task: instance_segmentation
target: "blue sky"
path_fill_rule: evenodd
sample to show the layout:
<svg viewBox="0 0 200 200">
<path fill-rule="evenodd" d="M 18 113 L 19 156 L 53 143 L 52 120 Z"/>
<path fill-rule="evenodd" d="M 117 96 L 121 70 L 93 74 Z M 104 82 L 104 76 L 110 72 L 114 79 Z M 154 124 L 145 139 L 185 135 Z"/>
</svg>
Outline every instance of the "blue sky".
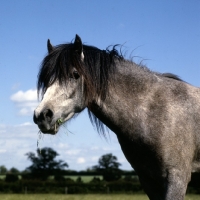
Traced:
<svg viewBox="0 0 200 200">
<path fill-rule="evenodd" d="M 131 54 L 146 59 L 144 62 L 151 70 L 161 72 L 171 72 L 176 74 L 186 81 L 196 86 L 200 86 L 200 0 L 195 0 L 191 1 L 185 0 L 165 0 L 161 1 L 153 0 L 128 0 L 124 1 L 114 0 L 103 0 L 99 1 L 85 0 L 78 0 L 68 1 L 61 0 L 55 1 L 51 0 L 41 1 L 10 0 L 1 2 L 0 11 L 0 99 L 0 165 L 4 165 L 8 168 L 15 167 L 22 170 L 31 165 L 24 154 L 36 150 L 38 127 L 32 123 L 32 114 L 33 110 L 38 104 L 36 93 L 36 87 L 37 75 L 41 61 L 47 53 L 46 46 L 48 37 L 54 45 L 72 41 L 77 33 L 85 44 L 96 46 L 101 49 L 105 49 L 107 46 L 115 44 L 124 44 L 124 51 L 128 51 L 127 55 Z M 60 158 L 66 161 L 71 169 L 81 170 L 96 164 L 99 157 L 106 153 L 112 153 L 117 156 L 122 165 L 122 169 L 132 169 L 122 154 L 120 147 L 114 134 L 110 132 L 110 140 L 107 142 L 97 134 L 91 125 L 86 112 L 82 112 L 76 119 L 72 120 L 55 136 L 43 136 L 39 146 L 44 147 L 52 147 L 60 154 Z M 141 59 L 136 59 L 137 63 Z"/>
</svg>

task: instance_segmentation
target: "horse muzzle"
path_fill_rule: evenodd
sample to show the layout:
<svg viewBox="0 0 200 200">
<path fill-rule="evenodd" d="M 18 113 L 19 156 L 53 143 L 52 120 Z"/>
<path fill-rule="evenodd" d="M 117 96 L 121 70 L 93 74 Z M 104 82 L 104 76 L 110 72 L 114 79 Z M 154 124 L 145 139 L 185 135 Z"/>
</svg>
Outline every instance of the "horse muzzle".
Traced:
<svg viewBox="0 0 200 200">
<path fill-rule="evenodd" d="M 38 125 L 39 128 L 42 133 L 52 134 L 56 134 L 58 130 L 58 126 L 56 126 L 56 123 L 53 123 L 53 118 L 54 114 L 52 110 L 48 109 L 44 109 L 44 110 L 39 113 L 38 114 L 35 110 L 34 112 L 33 119 L 34 123 Z"/>
</svg>

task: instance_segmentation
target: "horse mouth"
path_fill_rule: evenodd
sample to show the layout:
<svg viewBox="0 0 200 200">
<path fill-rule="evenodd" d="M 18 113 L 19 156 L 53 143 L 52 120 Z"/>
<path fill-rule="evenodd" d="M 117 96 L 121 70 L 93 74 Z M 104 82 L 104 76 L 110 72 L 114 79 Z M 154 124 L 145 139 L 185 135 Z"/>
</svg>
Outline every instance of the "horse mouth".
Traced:
<svg viewBox="0 0 200 200">
<path fill-rule="evenodd" d="M 41 132 L 45 134 L 49 134 L 54 135 L 59 131 L 60 126 L 61 126 L 67 121 L 73 117 L 75 113 L 73 112 L 67 115 L 65 116 L 67 117 L 57 118 L 57 121 L 56 118 L 53 119 L 51 123 L 44 123 L 38 124 L 38 126 Z"/>
<path fill-rule="evenodd" d="M 38 126 L 40 130 L 43 134 L 48 134 L 55 135 L 59 130 L 60 126 L 64 123 L 62 119 L 60 118 L 54 123 L 52 124 L 54 125 L 47 125 L 46 127 L 41 125 L 42 126 Z"/>
</svg>

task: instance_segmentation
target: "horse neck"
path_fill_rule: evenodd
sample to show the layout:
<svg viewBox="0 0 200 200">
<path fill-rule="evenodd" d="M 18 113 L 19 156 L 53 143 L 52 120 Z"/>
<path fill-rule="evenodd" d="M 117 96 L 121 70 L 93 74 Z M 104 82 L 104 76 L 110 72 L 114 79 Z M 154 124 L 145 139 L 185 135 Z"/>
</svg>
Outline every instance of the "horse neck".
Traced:
<svg viewBox="0 0 200 200">
<path fill-rule="evenodd" d="M 98 101 L 94 103 L 91 110 L 95 116 L 114 132 L 117 134 L 124 132 L 126 134 L 128 134 L 130 130 L 133 125 L 133 120 L 138 118 L 140 104 L 144 98 L 146 92 L 150 89 L 153 77 L 149 76 L 147 72 L 133 63 L 128 62 L 128 63 L 125 62 L 121 65 L 117 65 L 117 69 L 113 77 L 111 82 L 108 87 L 108 91 L 106 99 L 103 101 Z M 123 125 L 126 124 L 126 126 Z"/>
</svg>

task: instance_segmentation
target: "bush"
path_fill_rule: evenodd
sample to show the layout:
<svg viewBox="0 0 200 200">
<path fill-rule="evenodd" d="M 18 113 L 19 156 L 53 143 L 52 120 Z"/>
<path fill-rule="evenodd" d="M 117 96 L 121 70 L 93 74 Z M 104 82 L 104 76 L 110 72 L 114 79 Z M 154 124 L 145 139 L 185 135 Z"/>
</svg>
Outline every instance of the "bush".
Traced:
<svg viewBox="0 0 200 200">
<path fill-rule="evenodd" d="M 65 181 L 65 178 L 61 175 L 55 175 L 54 178 L 55 181 L 60 181 L 58 182 L 62 181 Z"/>
<path fill-rule="evenodd" d="M 81 185 L 82 186 L 76 185 L 72 186 L 71 185 L 68 189 L 68 193 L 71 194 L 87 194 L 88 192 L 87 187 L 84 187 Z"/>
<path fill-rule="evenodd" d="M 106 185 L 109 189 L 110 192 L 137 192 L 142 191 L 142 188 L 139 182 L 137 183 L 133 183 L 129 181 L 119 180 L 120 181 L 116 181 L 107 183 L 107 185 Z"/>
<path fill-rule="evenodd" d="M 92 183 L 100 183 L 101 182 L 100 178 L 95 177 L 89 182 Z"/>
<path fill-rule="evenodd" d="M 65 179 L 66 183 L 72 184 L 76 182 L 74 180 L 70 178 L 67 178 Z"/>
<path fill-rule="evenodd" d="M 109 182 L 114 181 L 116 181 L 120 179 L 121 178 L 121 174 L 120 171 L 105 171 L 103 174 L 103 178 L 104 180 Z"/>
<path fill-rule="evenodd" d="M 8 182 L 15 182 L 19 180 L 18 175 L 14 174 L 6 174 L 6 176 L 5 181 Z"/>
<path fill-rule="evenodd" d="M 83 183 L 82 179 L 80 178 L 82 177 L 78 177 L 76 180 L 77 183 Z"/>
<path fill-rule="evenodd" d="M 26 174 L 22 174 L 22 179 L 27 180 L 37 180 L 46 181 L 49 175 L 46 173 L 24 173 Z"/>
</svg>

